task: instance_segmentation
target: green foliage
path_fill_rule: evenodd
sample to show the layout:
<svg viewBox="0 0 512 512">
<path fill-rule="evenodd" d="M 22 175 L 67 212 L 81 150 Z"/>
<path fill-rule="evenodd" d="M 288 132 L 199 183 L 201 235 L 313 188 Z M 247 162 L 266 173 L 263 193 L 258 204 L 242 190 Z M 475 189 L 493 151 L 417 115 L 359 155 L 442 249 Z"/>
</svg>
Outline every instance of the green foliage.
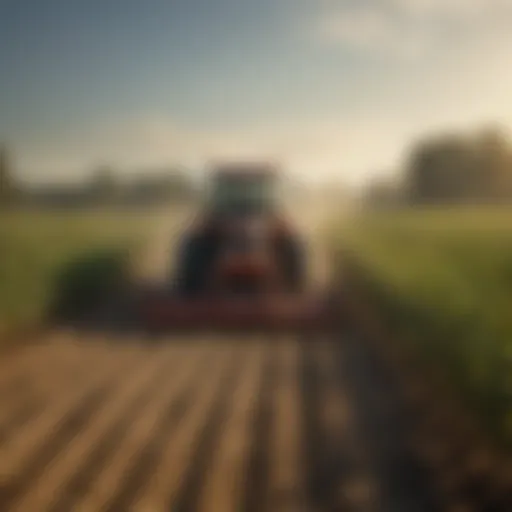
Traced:
<svg viewBox="0 0 512 512">
<path fill-rule="evenodd" d="M 148 217 L 108 212 L 86 212 L 81 211 L 66 215 L 56 213 L 8 212 L 0 216 L 0 338 L 3 331 L 9 331 L 41 320 L 54 299 L 56 282 L 67 272 L 70 279 L 68 293 L 72 287 L 85 282 L 90 275 L 103 276 L 112 264 L 113 255 L 133 247 L 143 240 L 148 222 Z M 82 259 L 84 255 L 89 255 L 86 259 Z"/>
<path fill-rule="evenodd" d="M 102 249 L 82 254 L 66 263 L 61 267 L 56 275 L 53 293 L 53 305 L 55 314 L 68 317 L 92 310 L 113 294 L 121 290 L 128 277 L 127 272 L 127 252 L 124 248 Z"/>
<path fill-rule="evenodd" d="M 2 207 L 10 205 L 15 196 L 15 186 L 11 168 L 6 148 L 0 147 L 0 207 Z"/>
<path fill-rule="evenodd" d="M 114 202 L 119 194 L 119 184 L 114 170 L 106 166 L 104 166 L 97 169 L 93 174 L 90 186 L 90 193 L 100 202 Z"/>
<path fill-rule="evenodd" d="M 468 202 L 496 201 L 500 202 L 512 200 L 512 147 L 506 137 L 498 130 L 486 130 L 472 135 L 456 134 L 437 137 L 420 141 L 413 149 L 406 169 L 404 186 L 407 197 L 412 204 Z"/>
<path fill-rule="evenodd" d="M 512 235 L 509 229 L 512 211 L 480 211 L 476 210 L 429 211 L 367 216 L 349 228 L 337 234 L 338 242 L 348 247 L 363 272 L 367 291 L 396 331 L 405 334 L 422 357 L 444 371 L 461 393 L 495 432 L 512 441 L 512 431 L 508 425 L 512 412 Z"/>
</svg>

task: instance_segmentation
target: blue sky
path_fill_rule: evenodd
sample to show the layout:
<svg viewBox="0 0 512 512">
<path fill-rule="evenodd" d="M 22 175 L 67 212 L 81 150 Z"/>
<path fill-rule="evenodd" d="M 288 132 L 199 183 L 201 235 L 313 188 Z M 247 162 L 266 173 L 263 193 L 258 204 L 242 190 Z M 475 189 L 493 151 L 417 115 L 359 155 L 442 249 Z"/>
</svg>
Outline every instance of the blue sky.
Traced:
<svg viewBox="0 0 512 512">
<path fill-rule="evenodd" d="M 508 70 L 512 55 L 512 2 L 501 0 L 223 0 L 0 0 L 0 139 L 12 146 L 20 174 L 27 180 L 79 179 L 97 163 L 106 162 L 127 170 L 142 166 L 182 163 L 197 167 L 210 158 L 253 156 L 280 158 L 289 169 L 310 176 L 333 176 L 357 184 L 375 173 L 396 169 L 409 139 L 432 130 L 497 122 L 512 126 L 512 72 Z"/>
</svg>

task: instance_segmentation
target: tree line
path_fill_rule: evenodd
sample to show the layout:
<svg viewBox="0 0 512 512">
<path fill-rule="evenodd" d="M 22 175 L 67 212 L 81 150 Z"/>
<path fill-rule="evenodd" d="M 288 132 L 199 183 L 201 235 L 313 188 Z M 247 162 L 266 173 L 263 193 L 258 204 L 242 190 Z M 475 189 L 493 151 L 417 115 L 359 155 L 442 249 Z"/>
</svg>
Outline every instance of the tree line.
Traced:
<svg viewBox="0 0 512 512">
<path fill-rule="evenodd" d="M 85 182 L 75 185 L 33 185 L 21 182 L 17 177 L 6 148 L 0 148 L 0 207 L 34 206 L 43 207 L 79 207 L 109 205 L 145 206 L 180 202 L 192 199 L 197 195 L 197 187 L 184 170 L 173 168 L 140 172 L 131 180 L 121 180 L 119 174 L 110 166 L 101 166 L 93 170 Z"/>
<path fill-rule="evenodd" d="M 496 203 L 512 203 L 512 145 L 505 133 L 497 129 L 483 129 L 469 134 L 455 133 L 425 138 L 414 144 L 409 152 L 403 169 L 396 181 L 382 180 L 375 181 L 368 187 L 365 197 L 368 204 L 381 206 L 400 204 L 420 205 L 425 204 Z"/>
</svg>

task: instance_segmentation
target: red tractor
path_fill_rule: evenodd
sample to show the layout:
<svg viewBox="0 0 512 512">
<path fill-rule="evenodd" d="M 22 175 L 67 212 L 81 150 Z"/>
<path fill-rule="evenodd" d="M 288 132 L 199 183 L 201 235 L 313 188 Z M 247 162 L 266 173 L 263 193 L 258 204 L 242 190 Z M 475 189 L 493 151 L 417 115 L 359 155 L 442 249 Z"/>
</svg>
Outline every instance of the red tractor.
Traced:
<svg viewBox="0 0 512 512">
<path fill-rule="evenodd" d="M 179 259 L 176 278 L 179 292 L 185 295 L 225 294 L 236 295 L 260 294 L 274 292 L 299 292 L 305 285 L 305 250 L 297 234 L 285 220 L 278 208 L 276 195 L 277 173 L 273 168 L 265 166 L 228 166 L 218 169 L 214 174 L 204 211 L 198 223 L 186 237 Z"/>
<path fill-rule="evenodd" d="M 196 222 L 185 236 L 179 252 L 172 293 L 157 294 L 144 303 L 145 321 L 153 328 L 219 329 L 240 328 L 248 329 L 299 328 L 325 323 L 325 302 L 306 293 L 307 281 L 306 246 L 282 212 L 278 195 L 279 174 L 274 167 L 264 164 L 230 164 L 218 168 L 214 171 L 203 208 Z"/>
</svg>

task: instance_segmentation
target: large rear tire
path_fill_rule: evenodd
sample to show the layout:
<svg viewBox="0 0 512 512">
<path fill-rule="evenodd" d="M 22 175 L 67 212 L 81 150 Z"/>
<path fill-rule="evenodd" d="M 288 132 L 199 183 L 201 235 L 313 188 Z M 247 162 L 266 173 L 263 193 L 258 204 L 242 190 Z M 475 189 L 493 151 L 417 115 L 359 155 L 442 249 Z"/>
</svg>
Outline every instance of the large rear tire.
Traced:
<svg viewBox="0 0 512 512">
<path fill-rule="evenodd" d="M 209 279 L 213 270 L 213 266 L 216 254 L 216 245 L 214 240 L 210 237 L 202 235 L 195 235 L 185 240 L 179 253 L 176 272 L 174 277 L 175 287 L 179 295 L 187 296 L 204 294 L 207 291 Z"/>
<path fill-rule="evenodd" d="M 281 270 L 287 292 L 301 293 L 305 288 L 307 279 L 306 264 L 306 252 L 305 248 L 299 239 L 289 236 L 281 239 L 278 245 L 278 257 L 280 262 Z"/>
</svg>

